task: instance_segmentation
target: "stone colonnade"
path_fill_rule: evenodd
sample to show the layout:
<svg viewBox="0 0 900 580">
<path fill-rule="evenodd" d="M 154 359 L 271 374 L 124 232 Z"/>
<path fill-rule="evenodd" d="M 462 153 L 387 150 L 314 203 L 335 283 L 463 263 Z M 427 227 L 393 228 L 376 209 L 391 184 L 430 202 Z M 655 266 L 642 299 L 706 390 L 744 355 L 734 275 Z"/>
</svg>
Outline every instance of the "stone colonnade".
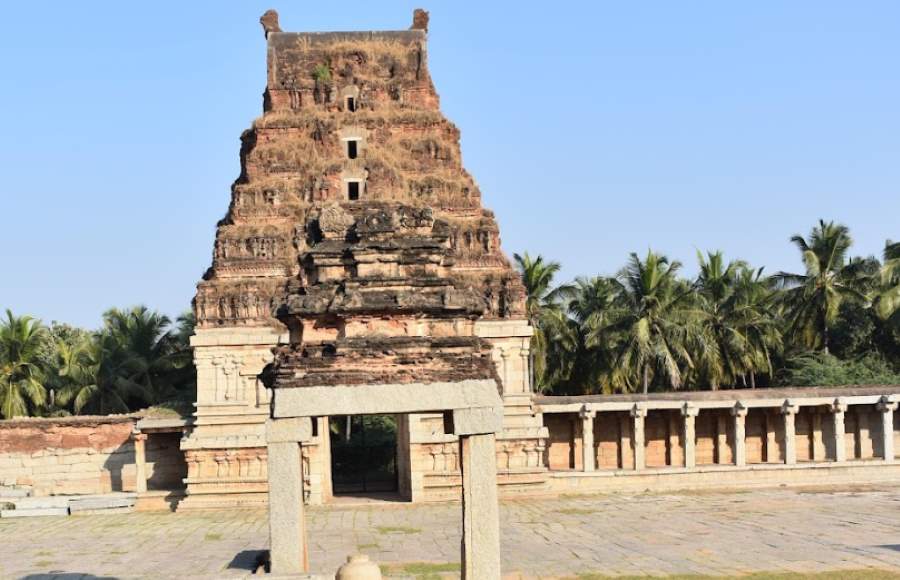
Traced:
<svg viewBox="0 0 900 580">
<path fill-rule="evenodd" d="M 701 465 L 729 465 L 746 468 L 749 464 L 847 463 L 856 460 L 873 459 L 892 464 L 895 460 L 895 416 L 900 398 L 898 389 L 871 393 L 872 389 L 835 389 L 832 395 L 827 389 L 754 391 L 633 396 L 541 397 L 538 404 L 550 429 L 551 439 L 548 461 L 551 470 L 573 469 L 587 473 L 605 470 L 641 472 L 659 468 L 694 469 Z M 572 417 L 570 431 L 560 434 L 566 425 L 562 417 Z M 748 434 L 748 417 L 752 414 L 753 437 Z M 652 415 L 655 429 L 652 440 L 648 420 Z M 703 433 L 698 435 L 698 417 L 703 419 Z M 798 416 L 803 420 L 803 430 L 798 434 Z M 702 447 L 703 462 L 698 460 L 698 446 Z M 602 431 L 604 440 L 598 441 L 598 430 Z M 647 454 L 653 455 L 652 465 Z"/>
</svg>

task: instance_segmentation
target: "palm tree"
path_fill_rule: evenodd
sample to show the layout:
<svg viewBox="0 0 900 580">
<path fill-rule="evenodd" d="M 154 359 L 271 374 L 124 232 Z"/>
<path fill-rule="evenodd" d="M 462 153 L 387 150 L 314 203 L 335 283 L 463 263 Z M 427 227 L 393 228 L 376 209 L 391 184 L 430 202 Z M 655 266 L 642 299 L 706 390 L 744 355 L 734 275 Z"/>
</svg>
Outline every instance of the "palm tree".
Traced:
<svg viewBox="0 0 900 580">
<path fill-rule="evenodd" d="M 883 263 L 880 270 L 872 306 L 878 318 L 891 324 L 900 330 L 900 242 L 893 242 L 887 240 L 883 254 Z"/>
<path fill-rule="evenodd" d="M 547 367 L 548 359 L 547 355 L 551 334 L 558 340 L 569 334 L 563 313 L 561 301 L 570 290 L 568 285 L 553 287 L 553 279 L 560 269 L 559 262 L 545 262 L 542 256 L 532 258 L 527 252 L 522 255 L 514 254 L 514 259 L 526 290 L 526 315 L 535 330 L 531 345 L 531 375 L 538 388 L 545 389 L 550 387 L 551 373 Z"/>
<path fill-rule="evenodd" d="M 733 309 L 737 328 L 747 341 L 749 364 L 744 370 L 749 377 L 751 388 L 756 388 L 756 375 L 765 374 L 772 378 L 774 372 L 773 357 L 782 350 L 783 344 L 780 323 L 774 308 L 773 282 L 770 278 L 763 276 L 763 267 L 753 271 L 750 267 L 741 269 L 736 280 Z"/>
<path fill-rule="evenodd" d="M 45 329 L 38 321 L 28 316 L 15 317 L 7 308 L 6 320 L 0 323 L 0 415 L 6 419 L 18 416 L 26 416 L 45 404 L 46 391 L 42 383 L 43 375 L 42 369 L 38 363 L 45 335 Z"/>
<path fill-rule="evenodd" d="M 184 366 L 183 349 L 179 349 L 176 337 L 168 330 L 172 323 L 168 317 L 150 310 L 144 306 L 136 306 L 126 311 L 113 308 L 104 313 L 104 328 L 102 332 L 111 337 L 116 348 L 107 349 L 107 356 L 129 359 L 129 367 L 132 373 L 127 379 L 141 385 L 144 392 L 151 394 L 152 402 L 164 401 L 174 396 L 177 390 L 173 375 L 178 369 Z M 117 356 L 114 351 L 122 351 Z"/>
<path fill-rule="evenodd" d="M 58 344 L 61 362 L 59 371 L 65 385 L 59 390 L 58 399 L 64 405 L 71 403 L 76 414 L 87 412 L 98 414 L 125 413 L 131 410 L 130 401 L 149 400 L 152 396 L 141 383 L 132 380 L 145 367 L 138 357 L 123 350 L 115 336 L 99 331 L 93 336 L 78 343 L 73 346 L 62 342 Z"/>
<path fill-rule="evenodd" d="M 792 236 L 791 240 L 801 252 L 806 274 L 796 274 L 780 272 L 774 277 L 778 285 L 785 290 L 783 297 L 789 320 L 788 332 L 800 346 L 811 349 L 822 349 L 828 353 L 829 331 L 838 316 L 841 303 L 846 300 L 864 301 L 865 297 L 859 289 L 860 271 L 859 263 L 848 261 L 847 254 L 852 242 L 848 228 L 841 224 L 820 220 L 807 239 L 799 235 Z"/>
<path fill-rule="evenodd" d="M 688 349 L 689 343 L 697 337 L 688 310 L 691 292 L 689 287 L 679 281 L 676 276 L 681 264 L 676 261 L 671 262 L 664 256 L 649 251 L 643 261 L 633 252 L 628 264 L 619 275 L 624 288 L 622 299 L 625 314 L 609 329 L 622 335 L 612 375 L 614 385 L 631 391 L 639 383 L 646 394 L 654 377 L 662 378 L 673 389 L 679 389 L 683 383 L 682 367 L 693 368 L 693 361 Z"/>
<path fill-rule="evenodd" d="M 697 293 L 700 316 L 700 326 L 707 342 L 711 347 L 696 353 L 701 374 L 712 390 L 717 390 L 723 383 L 734 385 L 738 376 L 743 376 L 746 369 L 751 366 L 749 343 L 738 324 L 735 293 L 739 272 L 748 268 L 743 261 L 731 261 L 726 263 L 721 252 L 709 252 L 705 258 L 699 251 L 697 252 L 700 270 L 694 287 Z"/>
<path fill-rule="evenodd" d="M 571 377 L 572 381 L 581 384 L 579 391 L 589 393 L 597 392 L 596 386 L 600 384 L 600 390 L 607 394 L 613 391 L 612 378 L 612 370 L 616 354 L 617 336 L 613 329 L 624 313 L 622 304 L 623 286 L 617 279 L 599 276 L 589 278 L 577 277 L 567 307 L 568 314 L 577 326 L 578 333 L 581 337 L 579 349 L 573 361 Z"/>
</svg>

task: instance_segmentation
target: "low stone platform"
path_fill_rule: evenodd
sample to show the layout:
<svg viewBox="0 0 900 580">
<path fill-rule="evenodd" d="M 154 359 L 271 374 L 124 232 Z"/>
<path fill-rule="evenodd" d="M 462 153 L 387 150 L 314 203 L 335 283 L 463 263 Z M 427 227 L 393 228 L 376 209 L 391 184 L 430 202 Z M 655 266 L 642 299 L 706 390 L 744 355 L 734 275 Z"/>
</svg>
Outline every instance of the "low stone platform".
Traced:
<svg viewBox="0 0 900 580">
<path fill-rule="evenodd" d="M 577 574 L 632 575 L 698 574 L 732 575 L 756 571 L 811 572 L 876 568 L 900 572 L 900 484 L 894 486 L 764 490 L 725 493 L 703 492 L 688 494 L 624 494 L 503 501 L 500 510 L 504 572 L 510 578 L 574 578 Z M 111 514 L 83 517 L 0 520 L 0 534 L 8 557 L 0 558 L 0 578 L 51 578 L 53 574 L 91 575 L 103 578 L 249 578 L 259 552 L 267 547 L 266 510 L 232 510 L 209 512 Z M 417 505 L 387 503 L 374 505 L 313 507 L 307 511 L 313 574 L 332 575 L 350 552 L 363 552 L 382 564 L 392 577 L 454 577 L 459 557 L 459 505 L 449 504 Z"/>
<path fill-rule="evenodd" d="M 32 517 L 103 514 L 114 513 L 127 513 L 133 510 L 137 497 L 135 493 L 125 493 L 85 495 L 32 497 L 26 496 L 3 499 L 4 506 L 11 506 L 0 509 L 0 519 Z"/>
</svg>

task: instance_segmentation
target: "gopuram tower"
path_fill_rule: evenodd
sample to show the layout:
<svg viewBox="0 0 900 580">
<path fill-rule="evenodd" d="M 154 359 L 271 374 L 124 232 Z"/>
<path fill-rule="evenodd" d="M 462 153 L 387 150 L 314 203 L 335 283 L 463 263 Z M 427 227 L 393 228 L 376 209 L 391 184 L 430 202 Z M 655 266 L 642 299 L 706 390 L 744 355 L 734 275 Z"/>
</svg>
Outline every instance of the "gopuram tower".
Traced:
<svg viewBox="0 0 900 580">
<path fill-rule="evenodd" d="M 503 403 L 503 424 L 496 441 L 497 474 L 502 494 L 536 491 L 545 484 L 545 428 L 532 406 L 529 365 L 530 327 L 524 315 L 524 288 L 502 251 L 494 213 L 482 207 L 479 187 L 462 166 L 458 129 L 442 115 L 426 61 L 427 12 L 416 10 L 411 30 L 374 32 L 282 33 L 274 10 L 261 17 L 267 41 L 267 79 L 263 113 L 241 137 L 241 174 L 233 185 L 229 211 L 218 224 L 212 264 L 198 284 L 194 304 L 197 326 L 192 342 L 199 380 L 194 426 L 181 443 L 188 463 L 187 496 L 178 509 L 265 503 L 267 488 L 266 424 L 274 391 L 317 385 L 353 385 L 491 380 Z M 442 413 L 396 414 L 396 490 L 408 501 L 425 501 L 458 497 L 461 479 L 456 435 L 447 433 Z M 329 416 L 317 416 L 311 440 L 301 448 L 304 491 L 308 503 L 328 501 L 333 495 Z M 337 405 L 333 416 L 348 414 Z"/>
</svg>

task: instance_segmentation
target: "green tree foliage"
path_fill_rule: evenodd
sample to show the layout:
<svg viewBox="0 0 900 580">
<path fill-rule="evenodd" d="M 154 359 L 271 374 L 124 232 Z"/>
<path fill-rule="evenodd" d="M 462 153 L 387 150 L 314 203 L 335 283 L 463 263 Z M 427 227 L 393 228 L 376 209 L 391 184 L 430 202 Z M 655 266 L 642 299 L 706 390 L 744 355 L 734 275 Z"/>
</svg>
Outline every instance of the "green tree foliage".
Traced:
<svg viewBox="0 0 900 580">
<path fill-rule="evenodd" d="M 678 261 L 670 262 L 667 257 L 649 251 L 643 260 L 632 252 L 628 265 L 618 275 L 623 287 L 619 297 L 623 307 L 622 314 L 609 330 L 620 336 L 611 377 L 612 384 L 621 390 L 632 391 L 639 385 L 644 393 L 648 393 L 651 381 L 658 380 L 671 389 L 680 389 L 684 383 L 684 371 L 693 369 L 694 363 L 689 344 L 700 338 L 694 321 L 690 315 L 692 295 L 689 287 L 676 277 L 681 265 Z"/>
<path fill-rule="evenodd" d="M 46 330 L 39 321 L 27 316 L 15 317 L 10 310 L 6 310 L 6 320 L 0 321 L 0 414 L 5 419 L 37 413 L 46 403 L 46 390 L 43 384 L 44 373 L 40 361 L 41 347 L 46 335 Z"/>
<path fill-rule="evenodd" d="M 555 262 L 545 262 L 542 256 L 533 259 L 527 252 L 523 255 L 515 254 L 514 259 L 526 290 L 526 315 L 535 329 L 535 334 L 532 344 L 532 371 L 539 388 L 544 388 L 550 383 L 550 377 L 563 378 L 565 371 L 554 367 L 553 361 L 558 360 L 556 356 L 551 357 L 547 351 L 552 336 L 554 350 L 566 346 L 565 327 L 567 321 L 562 315 L 561 299 L 570 289 L 568 285 L 553 287 L 553 280 L 561 266 Z"/>
<path fill-rule="evenodd" d="M 852 242 L 848 228 L 841 224 L 821 220 L 807 238 L 795 234 L 790 240 L 800 250 L 805 269 L 805 274 L 779 272 L 774 278 L 784 291 L 781 296 L 786 309 L 788 324 L 787 332 L 796 343 L 807 349 L 820 349 L 827 353 L 829 349 L 829 332 L 836 322 L 842 304 L 846 301 L 866 301 L 861 289 L 861 262 L 848 260 L 848 252 Z"/>
<path fill-rule="evenodd" d="M 641 257 L 634 253 L 617 276 L 577 277 L 572 284 L 555 285 L 561 264 L 528 254 L 515 255 L 515 263 L 526 289 L 526 314 L 534 329 L 531 369 L 535 388 L 549 394 L 579 394 L 749 387 L 900 383 L 900 243 L 886 241 L 882 259 L 851 257 L 852 238 L 846 225 L 820 221 L 806 238 L 794 235 L 790 240 L 800 251 L 804 274 L 782 273 L 770 276 L 740 260 L 727 261 L 721 252 L 698 253 L 699 272 L 693 281 L 679 276 L 681 264 L 651 250 Z M 29 316 L 15 317 L 9 310 L 0 324 L 0 415 L 5 418 L 23 415 L 126 412 L 150 405 L 165 405 L 180 410 L 189 409 L 196 396 L 196 377 L 189 340 L 195 326 L 192 312 L 184 313 L 174 324 L 166 317 L 141 306 L 125 310 L 111 309 L 104 314 L 102 328 L 93 332 L 54 322 L 48 328 Z"/>
<path fill-rule="evenodd" d="M 884 359 L 874 355 L 869 355 L 858 359 L 842 360 L 833 355 L 822 352 L 810 352 L 789 359 L 781 374 L 779 382 L 785 386 L 827 386 L 900 384 L 900 373 L 896 372 Z"/>
<path fill-rule="evenodd" d="M 882 260 L 850 257 L 852 239 L 846 226 L 821 220 L 808 237 L 794 236 L 790 241 L 800 249 L 805 273 L 768 275 L 742 261 L 727 261 L 721 252 L 698 253 L 699 273 L 693 281 L 679 277 L 680 264 L 652 251 L 642 258 L 632 254 L 626 267 L 615 277 L 577 278 L 574 284 L 554 288 L 553 279 L 560 267 L 556 262 L 547 263 L 540 257 L 516 256 L 529 295 L 528 314 L 536 329 L 537 384 L 542 391 L 559 394 L 605 393 L 679 389 L 714 389 L 780 385 L 897 383 L 900 370 L 900 244 L 887 242 Z"/>
<path fill-rule="evenodd" d="M 127 310 L 111 309 L 104 314 L 102 328 L 94 332 L 54 322 L 48 329 L 29 317 L 16 317 L 7 311 L 7 320 L 0 324 L 0 365 L 3 389 L 0 404 L 3 417 L 43 414 L 53 415 L 93 413 L 102 414 L 127 412 L 151 405 L 164 405 L 184 409 L 195 399 L 196 377 L 188 342 L 194 323 L 192 314 L 182 315 L 173 327 L 168 318 L 141 305 Z"/>
</svg>

